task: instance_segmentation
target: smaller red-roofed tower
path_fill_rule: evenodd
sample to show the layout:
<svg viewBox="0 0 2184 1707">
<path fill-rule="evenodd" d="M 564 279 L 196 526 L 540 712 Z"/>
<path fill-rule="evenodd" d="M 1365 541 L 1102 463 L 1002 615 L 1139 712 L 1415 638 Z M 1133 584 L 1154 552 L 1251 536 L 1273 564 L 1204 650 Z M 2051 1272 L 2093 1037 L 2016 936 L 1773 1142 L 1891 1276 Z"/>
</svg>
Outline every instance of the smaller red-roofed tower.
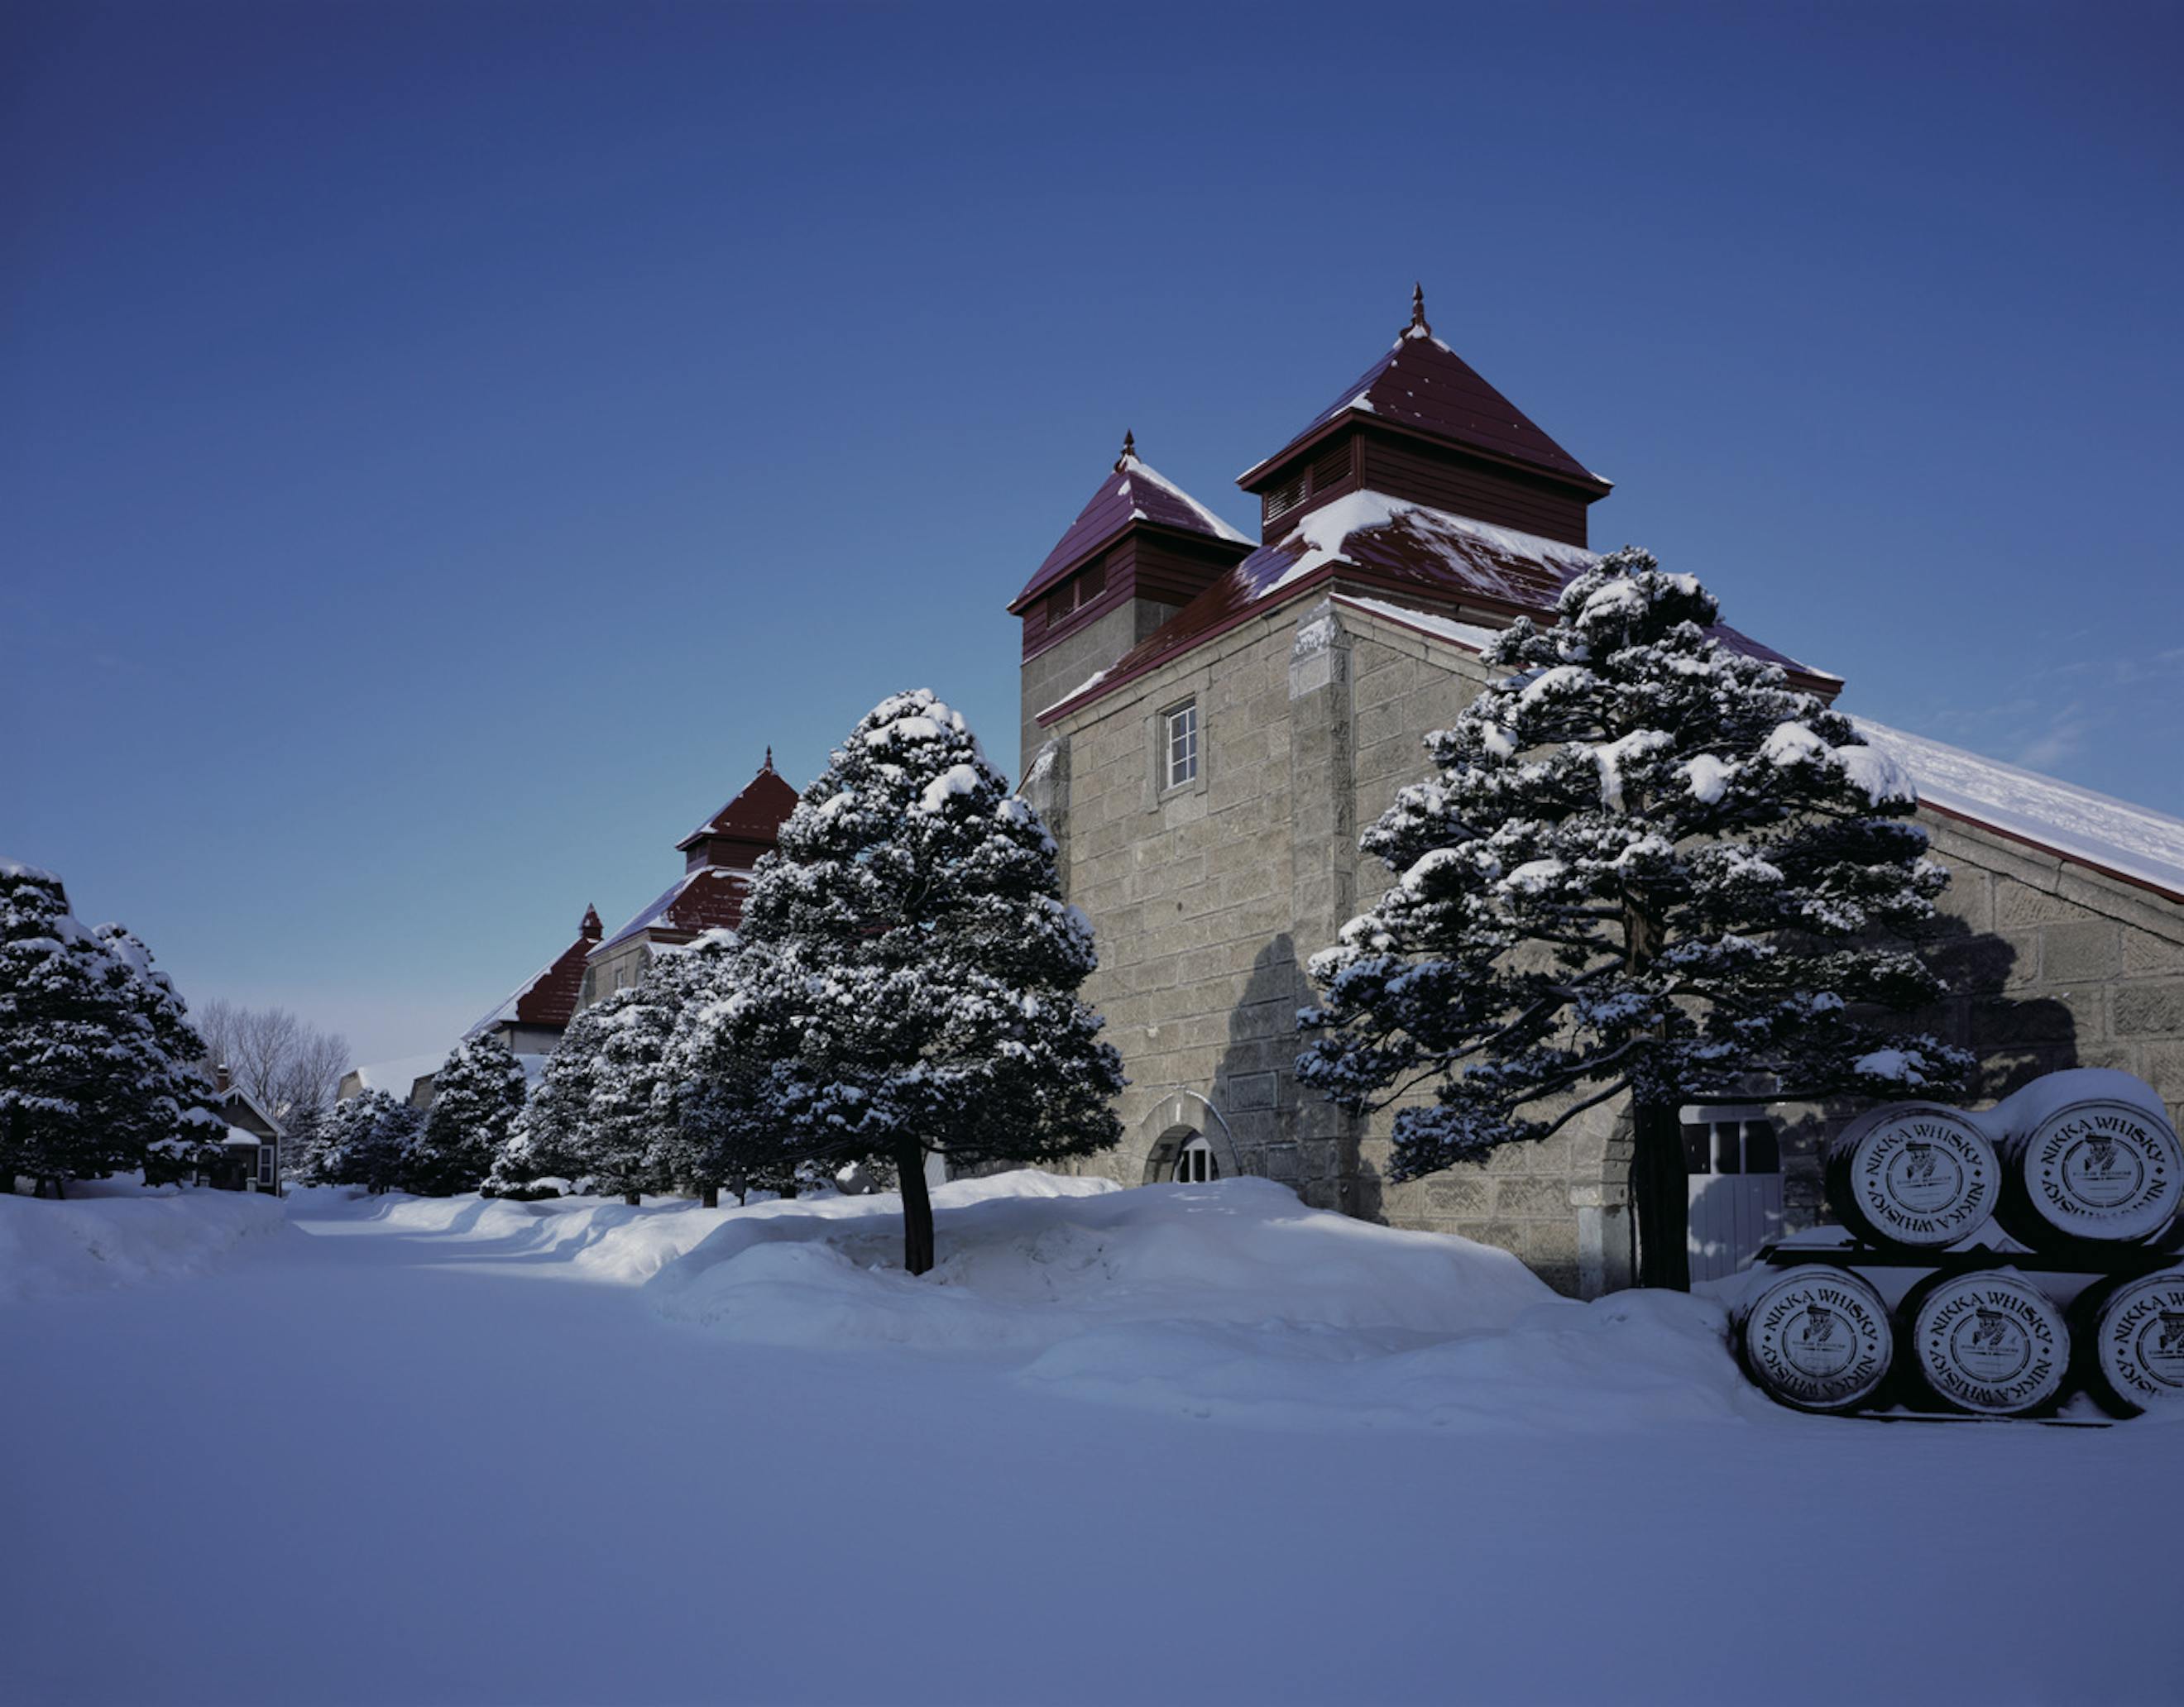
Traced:
<svg viewBox="0 0 2184 1707">
<path fill-rule="evenodd" d="M 1121 453 L 1108 475 L 1008 609 L 1022 622 L 1021 781 L 1039 748 L 1037 712 L 1062 698 L 1128 652 L 1249 553 L 1253 542 L 1138 458 L 1134 434 L 1126 431 Z"/>
<path fill-rule="evenodd" d="M 590 950 L 583 980 L 581 1005 L 586 1006 L 637 981 L 656 948 L 684 945 L 709 930 L 736 928 L 752 870 L 760 858 L 775 848 L 780 826 L 797 806 L 798 791 L 775 770 L 771 747 L 757 775 L 734 798 L 675 844 L 686 860 L 683 876 L 619 929 Z"/>
<path fill-rule="evenodd" d="M 1318 506 L 1352 492 L 1368 491 L 1580 548 L 1587 543 L 1587 507 L 1611 491 L 1610 483 L 1584 467 L 1437 336 L 1425 317 L 1422 286 L 1414 288 L 1410 321 L 1387 352 L 1287 443 L 1238 477 L 1238 484 L 1261 499 L 1262 535 L 1270 543 Z"/>
</svg>

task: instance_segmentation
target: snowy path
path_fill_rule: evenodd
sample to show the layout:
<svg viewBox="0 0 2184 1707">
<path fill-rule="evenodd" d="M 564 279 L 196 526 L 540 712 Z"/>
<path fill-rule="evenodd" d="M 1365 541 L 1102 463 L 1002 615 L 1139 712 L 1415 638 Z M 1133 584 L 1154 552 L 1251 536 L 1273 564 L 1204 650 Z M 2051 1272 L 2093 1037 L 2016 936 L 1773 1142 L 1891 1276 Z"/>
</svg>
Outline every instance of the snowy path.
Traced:
<svg viewBox="0 0 2184 1707">
<path fill-rule="evenodd" d="M 264 1239 L 226 1274 L 0 1310 L 1 1696 L 12 1702 L 1478 1701 L 2175 1699 L 2181 1639 L 2168 1556 L 2184 1485 L 2176 1430 L 2068 1431 L 1743 1421 L 1625 1437 L 1234 1427 L 1039 1393 L 985 1356 L 752 1348 L 660 1319 L 632 1288 L 573 1280 L 566 1264 L 491 1241 L 330 1218 Z"/>
</svg>

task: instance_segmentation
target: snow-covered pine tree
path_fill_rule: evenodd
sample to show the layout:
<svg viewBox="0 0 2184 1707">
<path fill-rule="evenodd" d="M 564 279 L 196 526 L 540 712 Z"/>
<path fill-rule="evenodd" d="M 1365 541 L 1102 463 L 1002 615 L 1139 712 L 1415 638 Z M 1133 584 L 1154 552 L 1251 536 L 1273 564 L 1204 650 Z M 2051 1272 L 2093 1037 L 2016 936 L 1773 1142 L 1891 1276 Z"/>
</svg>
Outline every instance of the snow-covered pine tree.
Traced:
<svg viewBox="0 0 2184 1707">
<path fill-rule="evenodd" d="M 734 1117 L 734 1101 L 742 1082 L 691 1079 L 677 1045 L 686 1014 L 726 995 L 738 939 L 729 930 L 708 930 L 685 948 L 666 949 L 652 962 L 638 987 L 667 1022 L 664 1051 L 659 1065 L 660 1110 L 645 1169 L 666 1187 L 695 1190 L 705 1207 L 716 1206 L 720 1187 L 727 1182 L 742 1198 L 752 1186 L 787 1184 L 787 1180 L 751 1180 L 749 1168 L 738 1166 L 734 1145 L 743 1126 Z"/>
<path fill-rule="evenodd" d="M 172 1017 L 176 1048 L 187 1031 L 176 1001 L 169 1017 L 159 1010 L 172 993 L 140 979 L 135 968 L 74 917 L 58 876 L 13 861 L 0 861 L 0 1185 L 12 1191 L 18 1173 L 61 1196 L 66 1180 L 98 1177 L 143 1165 L 148 1143 L 181 1137 L 187 1079 L 184 1064 L 170 1059 L 157 1027 Z"/>
<path fill-rule="evenodd" d="M 1479 694 L 1454 727 L 1428 737 L 1437 778 L 1406 788 L 1362 842 L 1398 879 L 1311 967 L 1323 1004 L 1299 1016 L 1314 1038 L 1299 1062 L 1300 1076 L 1354 1113 L 1387 1106 L 1431 1086 L 1435 1100 L 1397 1108 L 1391 1174 L 1407 1180 L 1552 1132 L 1585 1108 L 1630 1094 L 1642 1282 L 1686 1287 L 1686 1195 L 1677 1109 L 1695 1096 L 1766 1087 L 1784 1097 L 1942 1093 L 1957 1083 L 1970 1058 L 1930 1036 L 1890 1030 L 1883 1017 L 1925 1007 L 1942 988 L 1911 942 L 1948 875 L 1927 858 L 1909 782 L 1845 717 L 1786 684 L 1780 668 L 1731 651 L 1708 633 L 1719 606 L 1692 576 L 1663 574 L 1649 554 L 1626 548 L 1569 583 L 1551 628 L 1522 619 L 1495 638 L 1485 659 L 1507 675 Z"/>
<path fill-rule="evenodd" d="M 333 1110 L 331 1106 L 306 1103 L 292 1105 L 283 1118 L 280 1153 L 284 1179 L 300 1184 L 326 1183 L 326 1166 L 333 1136 Z"/>
<path fill-rule="evenodd" d="M 422 1195 L 448 1195 L 478 1189 L 487 1180 L 525 1100 L 526 1084 L 524 1070 L 499 1033 L 489 1031 L 459 1043 L 433 1079 L 433 1098 L 408 1160 L 404 1187 Z"/>
<path fill-rule="evenodd" d="M 660 1161 L 679 1177 L 695 1179 L 709 1207 L 717 1201 L 717 1187 L 723 1184 L 745 1203 L 752 1190 L 768 1190 L 791 1198 L 828 1178 L 833 1170 L 806 1155 L 780 1116 L 801 1080 L 796 1060 L 801 1037 L 787 1022 L 788 1008 L 739 999 L 738 992 L 746 976 L 755 986 L 770 978 L 775 960 L 754 949 L 746 972 L 741 943 L 736 942 L 685 986 L 666 1067 L 674 1095 L 676 1120 Z"/>
<path fill-rule="evenodd" d="M 332 1137 L 324 1171 L 330 1183 L 362 1186 L 375 1194 L 398 1187 L 409 1168 L 409 1158 L 421 1126 L 421 1115 L 414 1106 L 382 1089 L 369 1088 L 337 1104 L 331 1120 Z"/>
<path fill-rule="evenodd" d="M 677 976 L 655 960 L 638 983 L 616 993 L 597 1005 L 601 1014 L 598 1045 L 593 1058 L 591 1096 L 580 1131 L 577 1155 L 600 1195 L 621 1195 L 633 1205 L 646 1190 L 666 1190 L 672 1183 L 659 1160 L 663 1141 L 672 1129 L 673 1107 L 663 1063 L 676 1015 L 668 1003 Z"/>
<path fill-rule="evenodd" d="M 168 975 L 158 969 L 148 945 L 126 928 L 111 921 L 97 928 L 96 937 L 119 970 L 114 980 L 127 1004 L 142 1019 L 152 1046 L 136 1088 L 115 1113 L 117 1142 L 140 1150 L 148 1182 L 184 1176 L 216 1152 L 226 1125 L 214 1106 L 214 1088 L 203 1067 L 205 1048 Z"/>
<path fill-rule="evenodd" d="M 603 1038 L 604 1003 L 582 1009 L 570 1021 L 526 1104 L 512 1120 L 510 1132 L 493 1165 L 486 1188 L 488 1193 L 509 1196 L 550 1195 L 554 1187 L 533 1187 L 541 1180 L 572 1180 L 584 1170 L 582 1153 L 594 1081 L 596 1059 Z"/>
<path fill-rule="evenodd" d="M 1096 960 L 1089 923 L 1059 899 L 1054 843 L 1035 815 L 990 766 L 961 716 L 923 690 L 891 696 L 861 720 L 780 830 L 777 851 L 760 862 L 746 899 L 730 995 L 693 1012 L 681 1056 L 701 1080 L 760 1073 L 767 1125 L 797 1159 L 836 1164 L 872 1157 L 897 1163 L 905 1214 L 905 1266 L 920 1274 L 933 1265 L 933 1221 L 922 1161 L 931 1149 L 962 1165 L 1045 1161 L 1095 1152 L 1120 1137 L 1111 1102 L 1124 1084 L 1117 1054 L 1097 1037 L 1101 1022 L 1076 995 Z"/>
</svg>

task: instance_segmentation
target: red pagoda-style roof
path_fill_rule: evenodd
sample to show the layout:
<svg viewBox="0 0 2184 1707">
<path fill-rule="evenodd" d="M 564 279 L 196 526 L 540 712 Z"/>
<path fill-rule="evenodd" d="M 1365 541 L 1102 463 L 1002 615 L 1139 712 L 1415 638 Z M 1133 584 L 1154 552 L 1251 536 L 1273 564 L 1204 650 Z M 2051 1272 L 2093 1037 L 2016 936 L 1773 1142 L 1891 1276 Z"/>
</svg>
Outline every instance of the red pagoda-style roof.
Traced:
<svg viewBox="0 0 2184 1707">
<path fill-rule="evenodd" d="M 1431 332 L 1424 315 L 1422 292 L 1414 292 L 1412 322 L 1388 352 L 1284 447 L 1238 477 L 1238 485 L 1253 490 L 1268 474 L 1347 421 L 1366 420 L 1524 467 L 1583 487 L 1596 497 L 1610 490 L 1610 483 L 1588 470 Z"/>
<path fill-rule="evenodd" d="M 595 908 L 588 906 L 576 940 L 464 1034 L 467 1039 L 504 1023 L 565 1028 L 577 1010 L 587 956 L 603 935 L 603 926 Z"/>
<path fill-rule="evenodd" d="M 1249 538 L 1135 456 L 1134 435 L 1126 433 L 1123 451 L 1112 470 L 1008 609 L 1019 614 L 1027 604 L 1079 564 L 1117 539 L 1134 525 L 1144 524 L 1247 547 Z"/>
<path fill-rule="evenodd" d="M 683 875 L 592 952 L 601 952 L 643 932 L 657 942 L 686 942 L 708 930 L 738 926 L 752 867 L 777 845 L 779 828 L 798 804 L 798 792 L 775 770 L 770 747 L 760 770 L 733 799 L 676 844 L 687 856 Z"/>
<path fill-rule="evenodd" d="M 675 845 L 689 857 L 690 867 L 725 865 L 746 869 L 776 843 L 779 827 L 797 805 L 798 792 L 775 771 L 770 747 L 762 768 L 752 781 L 710 818 Z"/>
<path fill-rule="evenodd" d="M 1370 491 L 1350 493 L 1302 516 L 1283 538 L 1253 553 L 1095 679 L 1039 714 L 1042 723 L 1095 699 L 1261 611 L 1340 581 L 1344 587 L 1390 592 L 1426 606 L 1499 626 L 1521 613 L 1539 616 L 1551 611 L 1562 587 L 1598 560 L 1584 548 L 1502 528 Z M 1830 696 L 1841 687 L 1841 679 L 1809 667 L 1724 625 L 1710 631 L 1731 649 L 1783 665 L 1797 686 Z"/>
</svg>

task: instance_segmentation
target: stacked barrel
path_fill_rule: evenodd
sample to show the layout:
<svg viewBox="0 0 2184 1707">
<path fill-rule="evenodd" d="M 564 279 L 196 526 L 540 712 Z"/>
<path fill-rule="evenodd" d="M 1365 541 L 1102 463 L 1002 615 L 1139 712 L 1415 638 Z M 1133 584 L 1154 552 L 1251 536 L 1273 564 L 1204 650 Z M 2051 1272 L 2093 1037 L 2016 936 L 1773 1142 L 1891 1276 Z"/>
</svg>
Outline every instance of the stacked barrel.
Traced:
<svg viewBox="0 0 2184 1707">
<path fill-rule="evenodd" d="M 1854 1120 L 1825 1148 L 1823 1163 L 1828 1199 L 1852 1243 L 1774 1246 L 1731 1318 L 1737 1349 L 1752 1379 L 1784 1404 L 1836 1414 L 1897 1404 L 1914 1411 L 2007 1417 L 2043 1415 L 2081 1387 L 2114 1415 L 2184 1405 L 2184 1150 L 2159 1099 L 2142 1081 L 2118 1071 L 2081 1068 L 2045 1076 L 1982 1114 L 1921 1101 L 1879 1106 Z"/>
</svg>

